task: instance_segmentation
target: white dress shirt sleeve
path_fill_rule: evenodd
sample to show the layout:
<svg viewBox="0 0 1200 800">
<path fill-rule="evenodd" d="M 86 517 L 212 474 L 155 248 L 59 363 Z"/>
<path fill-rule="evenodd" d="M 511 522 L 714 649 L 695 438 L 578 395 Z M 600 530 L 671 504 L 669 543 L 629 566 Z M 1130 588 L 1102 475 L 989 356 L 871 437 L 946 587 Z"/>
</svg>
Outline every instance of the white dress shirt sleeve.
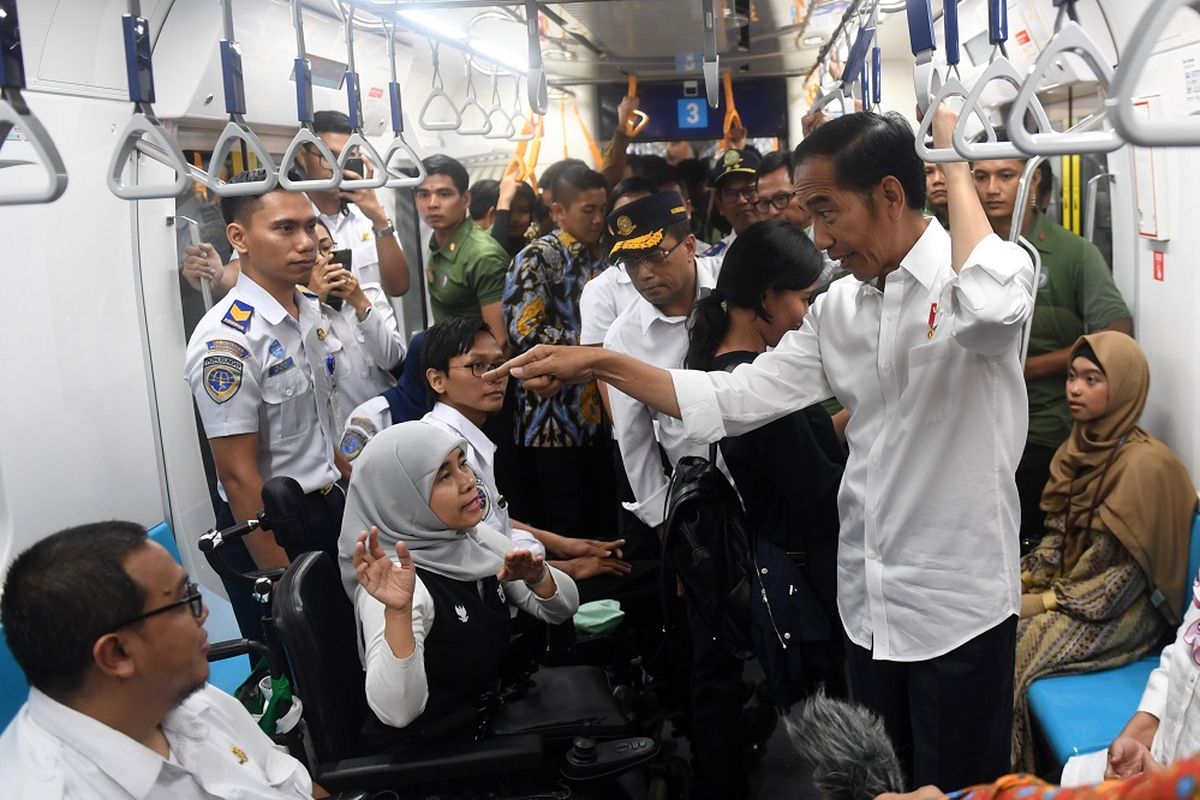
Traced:
<svg viewBox="0 0 1200 800">
<path fill-rule="evenodd" d="M 412 623 L 415 650 L 406 658 L 396 658 L 385 638 L 385 606 L 360 586 L 355 591 L 355 602 L 364 643 L 364 666 L 366 674 L 365 694 L 369 705 L 380 721 L 387 725 L 402 728 L 412 723 L 423 711 L 428 699 L 428 685 L 425 671 L 424 652 L 424 641 L 434 621 L 434 607 L 431 594 L 417 576 L 413 600 Z"/>
<path fill-rule="evenodd" d="M 1166 719 L 1170 683 L 1173 677 L 1177 681 L 1187 681 L 1187 674 L 1174 676 L 1173 661 L 1176 666 L 1190 662 L 1192 657 L 1192 648 L 1184 639 L 1189 627 L 1200 618 L 1200 611 L 1192 597 L 1187 597 L 1187 609 L 1173 641 L 1164 647 L 1160 656 L 1159 666 L 1151 673 L 1137 710 L 1156 716 L 1160 721 Z"/>
<path fill-rule="evenodd" d="M 703 372 L 687 370 L 670 370 L 687 438 L 696 441 L 710 443 L 729 436 L 738 436 L 833 395 L 825 376 L 819 338 L 819 311 L 827 295 L 822 295 L 800 329 L 786 334 L 776 349 L 758 356 L 753 363 L 740 365 L 732 372 Z"/>
<path fill-rule="evenodd" d="M 547 557 L 546 549 L 542 543 L 529 531 L 514 525 L 511 527 L 513 543 L 517 549 L 523 549 L 528 550 L 535 556 Z"/>
<path fill-rule="evenodd" d="M 537 595 L 522 581 L 510 581 L 503 584 L 505 593 L 510 604 L 544 622 L 551 624 L 559 624 L 571 618 L 577 610 L 579 605 L 578 590 L 572 578 L 554 567 L 547 564 L 556 583 L 556 591 L 550 598 L 542 598 Z"/>
<path fill-rule="evenodd" d="M 634 503 L 623 503 L 624 507 L 651 528 L 663 523 L 665 498 L 669 483 L 664 472 L 650 411 L 645 405 L 610 386 L 609 399 L 613 422 L 613 432 L 618 444 L 623 464 L 635 499 Z"/>
<path fill-rule="evenodd" d="M 371 310 L 366 319 L 361 321 L 356 320 L 356 324 L 363 337 L 363 344 L 371 358 L 380 369 L 390 370 L 403 358 L 405 351 L 402 337 L 396 325 L 394 310 L 378 284 L 368 283 L 361 286 L 371 303 Z"/>
<path fill-rule="evenodd" d="M 598 345 L 602 343 L 608 330 L 620 312 L 617 305 L 611 282 L 601 274 L 584 285 L 580 299 L 581 329 L 579 339 L 580 345 Z"/>
<path fill-rule="evenodd" d="M 988 356 L 994 356 L 1008 352 L 1020 338 L 1021 328 L 1033 311 L 1032 282 L 1033 276 L 1031 259 L 1020 245 L 1002 240 L 994 234 L 989 234 L 974 248 L 957 277 L 948 284 L 946 290 L 951 292 L 951 304 L 953 324 L 951 335 L 965 349 Z"/>
</svg>

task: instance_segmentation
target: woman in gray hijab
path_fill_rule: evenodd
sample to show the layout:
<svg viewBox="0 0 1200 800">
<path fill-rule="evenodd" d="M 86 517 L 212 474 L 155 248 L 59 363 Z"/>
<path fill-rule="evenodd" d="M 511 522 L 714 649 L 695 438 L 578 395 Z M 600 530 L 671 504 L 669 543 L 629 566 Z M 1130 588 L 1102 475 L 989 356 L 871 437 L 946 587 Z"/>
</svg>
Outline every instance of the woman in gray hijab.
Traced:
<svg viewBox="0 0 1200 800">
<path fill-rule="evenodd" d="M 552 625 L 570 619 L 579 605 L 574 581 L 526 550 L 517 550 L 506 536 L 481 524 L 485 502 L 463 453 L 464 440 L 420 421 L 390 426 L 371 440 L 358 457 L 348 494 L 339 548 L 343 582 L 357 610 L 368 704 L 382 726 L 364 731 L 368 739 L 395 744 L 414 739 L 470 738 L 476 730 L 478 696 L 496 690 L 510 635 L 510 605 Z"/>
</svg>

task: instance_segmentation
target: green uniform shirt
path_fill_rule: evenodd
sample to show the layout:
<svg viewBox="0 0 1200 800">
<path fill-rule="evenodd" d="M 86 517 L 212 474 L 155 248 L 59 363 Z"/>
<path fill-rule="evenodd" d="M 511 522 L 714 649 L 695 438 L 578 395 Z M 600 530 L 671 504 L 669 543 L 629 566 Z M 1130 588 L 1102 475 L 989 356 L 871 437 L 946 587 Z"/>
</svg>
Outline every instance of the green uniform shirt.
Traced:
<svg viewBox="0 0 1200 800">
<path fill-rule="evenodd" d="M 1029 348 L 1030 357 L 1070 347 L 1080 335 L 1106 328 L 1116 321 L 1132 317 L 1113 280 L 1111 272 L 1099 250 L 1091 243 L 1038 213 L 1027 239 L 1040 253 L 1042 269 L 1038 287 Z M 1068 437 L 1072 425 L 1065 394 L 1065 375 L 1027 381 L 1030 421 L 1027 441 L 1042 446 L 1056 448 Z"/>
<path fill-rule="evenodd" d="M 478 228 L 468 216 L 455 233 L 453 239 L 440 249 L 434 236 L 430 240 L 426 274 L 434 323 L 450 317 L 482 318 L 481 308 L 486 305 L 501 302 L 510 258 L 504 249 L 489 233 Z"/>
</svg>

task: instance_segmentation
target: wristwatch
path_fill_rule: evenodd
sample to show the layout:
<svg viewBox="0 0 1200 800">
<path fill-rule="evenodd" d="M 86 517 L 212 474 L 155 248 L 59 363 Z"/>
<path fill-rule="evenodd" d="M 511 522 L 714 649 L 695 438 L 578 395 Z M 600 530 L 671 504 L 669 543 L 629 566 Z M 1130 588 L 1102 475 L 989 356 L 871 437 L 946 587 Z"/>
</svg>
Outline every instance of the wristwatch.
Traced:
<svg viewBox="0 0 1200 800">
<path fill-rule="evenodd" d="M 389 218 L 388 223 L 384 228 L 373 230 L 374 238 L 380 238 L 386 236 L 392 236 L 395 232 L 395 226 Z"/>
</svg>

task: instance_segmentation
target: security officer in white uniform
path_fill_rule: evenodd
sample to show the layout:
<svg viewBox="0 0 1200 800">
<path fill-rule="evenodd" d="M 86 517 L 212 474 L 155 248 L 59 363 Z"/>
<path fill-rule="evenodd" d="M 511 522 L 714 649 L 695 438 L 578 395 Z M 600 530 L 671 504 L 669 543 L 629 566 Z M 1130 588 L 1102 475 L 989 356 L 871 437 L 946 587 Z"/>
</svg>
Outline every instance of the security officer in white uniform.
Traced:
<svg viewBox="0 0 1200 800">
<path fill-rule="evenodd" d="M 296 480 L 307 495 L 306 519 L 307 541 L 289 542 L 286 553 L 269 532 L 258 531 L 223 547 L 225 561 L 239 571 L 286 566 L 298 553 L 321 548 L 335 553 L 345 497 L 337 482 L 350 467 L 335 453 L 337 423 L 332 419 L 331 384 L 324 345 L 317 334 L 321 325 L 318 298 L 298 288 L 308 282 L 316 257 L 316 218 L 305 196 L 278 189 L 264 194 L 221 199 L 229 240 L 241 258 L 242 271 L 235 287 L 202 318 L 189 341 L 184 375 L 192 390 L 214 458 L 222 500 L 216 518 L 219 527 L 254 518 L 262 507 L 261 486 L 272 477 L 287 476 Z M 226 587 L 244 633 L 258 635 L 261 610 L 241 587 Z M 262 180 L 264 171 L 256 170 L 235 175 L 234 182 Z"/>
</svg>

